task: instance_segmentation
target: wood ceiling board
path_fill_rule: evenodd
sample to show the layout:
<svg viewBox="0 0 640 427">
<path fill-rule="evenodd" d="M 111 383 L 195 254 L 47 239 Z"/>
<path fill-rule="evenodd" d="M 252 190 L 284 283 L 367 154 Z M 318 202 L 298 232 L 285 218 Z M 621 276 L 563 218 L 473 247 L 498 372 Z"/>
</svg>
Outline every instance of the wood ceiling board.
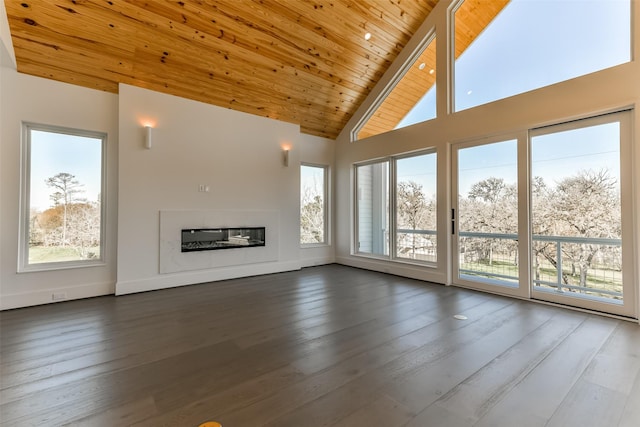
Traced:
<svg viewBox="0 0 640 427">
<path fill-rule="evenodd" d="M 393 130 L 400 122 L 416 105 L 433 86 L 436 80 L 436 73 L 431 74 L 430 70 L 436 70 L 436 41 L 434 37 L 414 62 L 409 67 L 402 78 L 379 106 L 374 114 L 358 132 L 358 138 L 363 138 Z M 420 69 L 421 63 L 425 64 L 424 68 Z"/>
<path fill-rule="evenodd" d="M 287 94 L 291 92 L 291 87 L 282 87 L 282 85 L 293 80 L 300 88 L 293 88 L 301 95 L 297 101 L 313 104 L 327 87 L 326 83 L 312 76 L 302 76 L 302 78 L 286 78 L 279 80 L 267 79 L 274 70 L 270 70 L 273 64 L 267 64 L 261 69 L 252 69 L 250 73 L 242 73 L 236 70 L 248 68 L 243 61 L 238 62 L 232 57 L 225 61 L 224 68 L 211 67 L 203 72 L 208 78 L 210 73 L 214 73 L 214 81 L 218 78 L 229 79 L 224 85 L 248 85 L 252 84 L 262 89 L 267 86 L 283 99 L 287 99 Z M 212 65 L 209 61 L 203 60 L 188 42 L 183 45 L 173 49 L 165 58 L 165 63 L 157 65 L 163 67 L 174 66 L 187 73 L 194 67 Z M 348 96 L 349 90 L 341 87 L 341 101 L 354 99 Z M 298 72 L 284 67 L 276 72 L 289 72 L 289 77 L 295 77 L 292 73 Z M 179 57 L 189 50 L 193 50 L 193 56 Z M 214 102 L 219 105 L 232 100 L 228 99 Z M 163 48 L 158 48 L 158 57 L 163 56 Z M 152 63 L 154 60 L 141 60 L 143 64 Z M 153 42 L 150 38 L 144 42 L 145 46 Z M 263 79 L 264 74 L 268 77 Z"/>
<path fill-rule="evenodd" d="M 371 53 L 367 54 L 359 45 L 357 46 L 338 34 L 327 33 L 321 25 L 322 23 L 299 14 L 291 13 L 290 9 L 304 2 L 287 2 L 288 9 L 283 9 L 278 16 L 290 16 L 287 21 L 308 31 L 295 31 L 287 35 L 295 44 L 293 48 L 295 56 L 303 54 L 303 62 L 295 67 L 303 72 L 312 74 L 318 73 L 328 80 L 359 92 L 371 85 L 372 78 L 366 72 L 367 78 L 362 79 L 363 71 L 367 70 L 372 63 L 378 62 L 384 65 L 388 61 Z M 331 45 L 325 49 L 318 47 L 327 42 Z M 363 45 L 364 39 L 360 38 L 359 42 Z M 311 37 L 300 38 L 306 34 Z M 305 9 L 300 9 L 299 13 L 303 13 Z M 379 79 L 382 75 L 372 77 Z M 317 13 L 314 17 L 320 19 Z M 290 14 L 284 14 L 288 10 Z M 340 46 L 339 50 L 334 46 Z"/>
<path fill-rule="evenodd" d="M 309 92 L 314 100 L 320 95 L 325 96 L 327 88 L 327 82 L 314 74 L 303 73 L 294 68 L 284 66 L 280 63 L 271 61 L 261 56 L 247 50 L 242 51 L 236 50 L 236 55 L 227 54 L 225 49 L 220 50 L 218 46 L 209 46 L 210 51 L 219 58 L 224 58 L 224 61 L 211 61 L 217 66 L 217 62 L 221 63 L 217 69 L 213 67 L 209 70 L 215 74 L 235 74 L 238 81 L 253 81 L 262 85 L 267 85 L 275 89 L 276 85 L 283 86 L 286 93 L 290 93 L 292 90 L 298 93 Z M 144 41 L 144 45 L 152 48 L 154 43 L 160 45 L 157 49 L 159 56 L 163 56 L 162 52 L 167 52 L 166 63 L 170 64 L 174 60 L 176 53 L 189 52 L 193 55 L 193 61 L 200 61 L 209 62 L 206 58 L 202 58 L 200 47 L 194 45 L 204 42 L 198 39 L 191 44 L 181 38 L 177 38 L 178 45 L 171 48 L 160 47 L 168 44 L 176 38 L 159 35 L 148 35 Z M 350 101 L 358 93 L 346 87 L 339 87 L 341 99 Z M 273 78 L 271 73 L 286 73 L 283 78 Z M 180 28 L 181 24 L 172 24 L 174 29 Z M 300 87 L 285 87 L 282 85 L 291 85 L 292 83 Z M 185 68 L 190 65 L 191 61 L 185 61 Z M 254 67 L 247 67 L 251 62 Z M 138 41 L 143 37 L 139 34 Z M 316 88 L 318 93 L 313 93 Z"/>
<path fill-rule="evenodd" d="M 107 79 L 118 78 L 111 75 L 113 72 L 120 73 L 131 73 L 133 66 L 132 60 L 120 59 L 114 55 L 106 54 L 95 46 L 83 46 L 83 43 L 63 44 L 52 45 L 48 43 L 49 38 L 46 31 L 36 35 L 30 34 L 28 39 L 18 35 L 13 37 L 14 48 L 20 49 L 30 52 L 30 57 L 34 57 L 34 62 L 52 63 L 49 61 L 55 61 L 51 64 L 74 71 L 82 72 L 87 68 L 92 70 L 90 74 L 105 74 L 102 76 L 97 76 Z"/>
<path fill-rule="evenodd" d="M 51 39 L 52 44 L 61 43 L 82 43 L 93 44 L 95 49 L 106 49 L 108 53 L 119 56 L 133 54 L 133 49 L 126 42 L 134 36 L 135 32 L 131 29 L 111 27 L 108 22 L 100 21 L 89 15 L 81 15 L 76 12 L 69 12 L 62 7 L 46 2 L 29 3 L 29 7 L 19 7 L 12 10 L 16 13 L 8 13 L 9 20 L 12 33 L 17 32 L 30 34 L 39 32 L 45 29 L 51 32 L 46 35 Z"/>
<path fill-rule="evenodd" d="M 112 93 L 117 93 L 118 89 L 118 84 L 110 80 L 103 80 L 91 75 L 82 74 L 77 72 L 57 67 L 56 65 L 50 65 L 45 68 L 41 62 L 34 63 L 29 59 L 22 59 L 19 70 L 22 73 L 70 84 L 81 86 Z"/>
<path fill-rule="evenodd" d="M 345 50 L 344 58 L 337 58 L 334 62 L 338 67 L 341 63 L 351 71 L 346 76 L 352 75 L 356 84 L 363 88 L 370 90 L 381 77 L 400 50 L 395 41 L 391 43 L 384 43 L 383 33 L 378 31 L 379 36 L 368 41 L 364 40 L 365 29 L 354 23 L 364 19 L 356 7 L 357 2 L 353 2 L 346 6 L 341 3 L 330 3 L 329 7 L 318 7 L 318 11 L 314 13 L 313 19 L 306 17 L 311 12 L 307 2 L 289 2 L 288 7 L 297 10 L 303 21 L 310 21 L 309 25 L 315 25 L 317 29 L 323 29 L 326 38 L 341 44 Z M 393 33 L 398 31 L 394 26 Z"/>
<path fill-rule="evenodd" d="M 135 70 L 148 70 L 154 68 L 161 70 L 173 70 L 172 73 L 165 72 L 167 83 L 170 85 L 178 80 L 193 80 L 193 84 L 203 81 L 212 88 L 218 87 L 221 95 L 226 88 L 228 93 L 233 93 L 233 97 L 237 97 L 239 92 L 251 90 L 254 98 L 259 99 L 261 92 L 267 99 L 272 98 L 286 100 L 293 103 L 325 106 L 317 102 L 323 95 L 322 90 L 327 87 L 310 78 L 295 80 L 298 87 L 285 86 L 280 82 L 264 77 L 266 73 L 268 78 L 273 72 L 265 68 L 256 70 L 251 74 L 237 72 L 234 66 L 235 60 L 231 59 L 227 61 L 231 67 L 227 68 L 212 67 L 209 61 L 204 60 L 200 57 L 192 55 L 184 49 L 177 49 L 165 56 L 149 52 L 149 49 L 141 49 L 137 54 L 139 60 Z M 299 95 L 294 99 L 287 98 L 294 88 Z M 276 72 L 285 75 L 289 70 L 285 68 Z M 351 100 L 349 96 L 342 94 L 342 99 Z M 230 101 L 230 97 L 213 103 Z M 283 83 L 290 80 L 283 78 Z M 166 59 L 159 60 L 162 56 Z M 241 61 L 237 65 L 242 66 Z M 341 106 L 337 105 L 341 111 Z"/>
<path fill-rule="evenodd" d="M 465 0 L 456 11 L 454 16 L 455 20 L 455 58 L 457 59 L 467 48 L 484 30 L 489 24 L 502 10 L 511 0 Z"/>
<path fill-rule="evenodd" d="M 117 91 L 118 83 L 130 84 L 212 104 L 299 124 L 304 133 L 335 138 L 437 2 L 420 0 L 401 1 L 391 0 L 223 0 L 219 1 L 61 0 L 5 0 L 19 71 L 31 74 L 108 91 Z M 374 35 L 370 41 L 363 40 L 365 29 Z"/>
<path fill-rule="evenodd" d="M 226 55 L 231 55 L 231 51 L 240 48 L 253 57 L 268 59 L 273 63 L 271 67 L 290 66 L 302 70 L 315 68 L 322 72 L 326 72 L 328 76 L 331 70 L 328 66 L 323 68 L 324 63 L 323 56 L 330 55 L 331 50 L 321 50 L 314 47 L 315 54 L 310 54 L 309 49 L 302 48 L 304 40 L 297 44 L 299 32 L 285 37 L 270 25 L 256 25 L 255 20 L 251 23 L 238 22 L 239 17 L 233 18 L 233 11 L 223 11 L 218 6 L 217 11 L 216 24 L 203 20 L 200 12 L 185 12 L 188 24 L 188 31 L 192 33 L 195 28 L 196 35 L 188 36 L 196 43 L 212 37 L 220 41 L 220 45 L 215 47 L 223 50 Z M 155 13 L 168 13 L 172 11 L 165 7 L 160 11 Z M 175 28 L 179 28 L 181 24 L 173 24 Z M 225 41 L 233 46 L 224 46 Z M 334 65 L 332 61 L 330 66 L 334 67 L 340 64 Z M 329 49 L 335 49 L 334 45 Z"/>
</svg>

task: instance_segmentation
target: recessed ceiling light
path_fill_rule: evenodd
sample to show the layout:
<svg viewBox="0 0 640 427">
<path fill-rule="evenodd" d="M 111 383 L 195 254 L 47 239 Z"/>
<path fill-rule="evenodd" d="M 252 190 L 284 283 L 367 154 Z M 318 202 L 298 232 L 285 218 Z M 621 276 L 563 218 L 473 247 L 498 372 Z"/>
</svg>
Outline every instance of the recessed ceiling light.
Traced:
<svg viewBox="0 0 640 427">
<path fill-rule="evenodd" d="M 371 37 L 371 33 L 367 32 L 366 34 L 365 32 L 364 38 L 365 40 L 369 40 Z"/>
<path fill-rule="evenodd" d="M 433 70 L 432 68 L 429 72 L 429 74 L 434 74 L 435 72 L 434 68 Z"/>
<path fill-rule="evenodd" d="M 421 70 L 423 70 L 425 68 L 426 64 L 424 62 L 420 64 L 418 68 Z"/>
<path fill-rule="evenodd" d="M 470 91 L 467 91 L 467 95 L 471 95 L 472 94 L 472 90 L 468 90 Z"/>
</svg>

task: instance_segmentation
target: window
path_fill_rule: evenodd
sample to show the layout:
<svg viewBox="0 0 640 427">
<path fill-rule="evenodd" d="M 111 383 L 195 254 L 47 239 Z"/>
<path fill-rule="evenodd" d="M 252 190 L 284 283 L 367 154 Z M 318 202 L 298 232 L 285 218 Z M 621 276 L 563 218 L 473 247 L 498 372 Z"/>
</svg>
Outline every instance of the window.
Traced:
<svg viewBox="0 0 640 427">
<path fill-rule="evenodd" d="M 326 166 L 304 165 L 301 165 L 301 188 L 300 235 L 300 241 L 302 245 L 327 244 L 327 187 L 328 175 Z"/>
<path fill-rule="evenodd" d="M 533 178 L 531 183 L 533 239 L 533 281 L 536 290 L 564 292 L 577 297 L 599 298 L 618 303 L 622 301 L 623 293 L 622 248 L 621 167 L 620 163 L 621 129 L 623 121 L 611 119 L 607 116 L 597 119 L 586 120 L 534 131 L 531 141 L 531 173 Z"/>
<path fill-rule="evenodd" d="M 437 249 L 436 230 L 436 152 L 429 151 L 416 154 L 401 156 L 356 166 L 357 211 L 356 218 L 356 252 L 360 254 L 388 257 L 401 260 L 420 262 L 435 262 Z"/>
<path fill-rule="evenodd" d="M 367 254 L 389 256 L 389 161 L 384 161 L 356 166 L 357 194 L 357 252 Z"/>
<path fill-rule="evenodd" d="M 420 155 L 400 158 L 395 161 L 396 178 L 395 182 L 396 212 L 396 257 L 414 260 L 436 262 L 436 153 L 428 153 Z"/>
<path fill-rule="evenodd" d="M 432 119 L 436 117 L 436 36 L 430 35 L 418 49 L 416 53 L 401 72 L 396 80 L 385 93 L 381 102 L 376 103 L 373 109 L 355 129 L 352 139 L 357 140 Z"/>
<path fill-rule="evenodd" d="M 518 201 L 518 140 L 499 137 L 494 140 L 487 139 L 459 144 L 454 148 L 457 172 L 455 189 L 457 196 L 452 200 L 455 211 L 454 217 L 457 228 L 457 238 L 454 243 L 457 248 L 454 254 L 459 279 L 476 281 L 504 287 L 519 287 L 519 258 L 518 243 L 520 239 L 518 227 L 519 210 Z"/>
<path fill-rule="evenodd" d="M 101 264 L 104 256 L 104 204 L 101 199 L 104 192 L 104 156 L 107 134 L 27 123 L 23 127 L 23 140 L 22 201 L 21 208 L 20 271 L 55 269 Z"/>
<path fill-rule="evenodd" d="M 629 0 L 611 1 L 552 1 L 542 2 L 522 0 L 498 0 L 489 2 L 481 0 L 464 0 L 454 12 L 455 65 L 454 84 L 455 110 L 459 111 L 577 77 L 630 61 L 631 57 L 631 6 Z"/>
</svg>

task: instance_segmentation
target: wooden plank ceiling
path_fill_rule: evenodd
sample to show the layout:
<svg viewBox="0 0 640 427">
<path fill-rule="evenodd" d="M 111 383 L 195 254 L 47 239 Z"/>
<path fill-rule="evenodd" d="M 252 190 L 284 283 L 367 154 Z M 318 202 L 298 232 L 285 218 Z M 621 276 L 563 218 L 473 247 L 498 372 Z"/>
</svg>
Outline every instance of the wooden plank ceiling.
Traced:
<svg viewBox="0 0 640 427">
<path fill-rule="evenodd" d="M 304 133 L 335 138 L 439 0 L 243 0 L 193 1 L 90 0 L 5 0 L 19 72 L 116 93 L 119 82 L 297 124 Z M 372 34 L 369 40 L 363 39 L 366 32 Z"/>
</svg>

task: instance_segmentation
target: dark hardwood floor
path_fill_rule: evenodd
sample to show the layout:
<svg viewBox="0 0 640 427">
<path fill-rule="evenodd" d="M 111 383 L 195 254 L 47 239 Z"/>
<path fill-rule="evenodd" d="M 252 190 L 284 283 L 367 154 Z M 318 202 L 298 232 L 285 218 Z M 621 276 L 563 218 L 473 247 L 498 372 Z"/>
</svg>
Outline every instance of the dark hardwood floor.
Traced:
<svg viewBox="0 0 640 427">
<path fill-rule="evenodd" d="M 331 264 L 290 272 L 118 297 L 106 297 L 0 312 L 1 389 L 0 422 L 1 426 L 196 426 L 211 419 L 221 422 L 224 427 L 403 426 L 563 426 L 640 427 L 640 326 L 634 323 Z M 455 320 L 454 314 L 464 314 L 469 320 Z"/>
</svg>

